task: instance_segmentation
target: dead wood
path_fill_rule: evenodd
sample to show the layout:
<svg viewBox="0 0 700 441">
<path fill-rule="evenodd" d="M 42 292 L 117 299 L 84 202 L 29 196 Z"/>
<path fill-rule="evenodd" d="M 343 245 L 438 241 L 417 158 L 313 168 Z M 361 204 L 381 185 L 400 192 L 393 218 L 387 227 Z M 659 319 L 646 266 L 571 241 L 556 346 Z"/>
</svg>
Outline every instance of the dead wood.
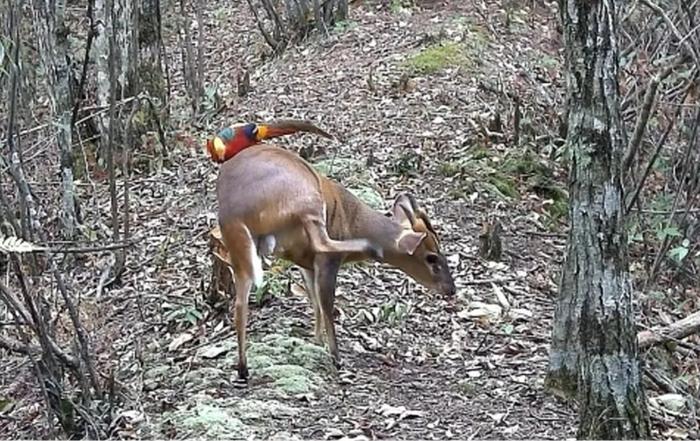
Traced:
<svg viewBox="0 0 700 441">
<path fill-rule="evenodd" d="M 683 319 L 664 327 L 655 329 L 642 331 L 638 333 L 638 343 L 640 349 L 646 349 L 669 341 L 682 339 L 689 336 L 700 332 L 700 310 Z"/>
<path fill-rule="evenodd" d="M 212 266 L 211 278 L 206 300 L 211 306 L 218 306 L 226 302 L 227 294 L 234 295 L 233 272 L 228 262 L 228 252 L 223 242 L 221 233 L 218 226 L 209 231 L 209 248 L 211 256 Z"/>
</svg>

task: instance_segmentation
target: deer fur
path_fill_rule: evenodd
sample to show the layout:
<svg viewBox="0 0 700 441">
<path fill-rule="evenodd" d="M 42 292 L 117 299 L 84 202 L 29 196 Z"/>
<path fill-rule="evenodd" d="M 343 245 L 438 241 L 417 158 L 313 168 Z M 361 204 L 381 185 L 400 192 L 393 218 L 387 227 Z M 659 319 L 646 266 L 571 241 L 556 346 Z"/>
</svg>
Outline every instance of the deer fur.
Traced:
<svg viewBox="0 0 700 441">
<path fill-rule="evenodd" d="M 340 361 L 333 319 L 336 278 L 340 267 L 345 263 L 370 259 L 382 262 L 399 269 L 427 288 L 448 295 L 454 294 L 455 286 L 446 259 L 440 252 L 439 241 L 428 217 L 409 193 L 397 195 L 390 213 L 385 214 L 374 210 L 338 183 L 317 173 L 313 167 L 297 155 L 283 148 L 266 144 L 243 150 L 221 165 L 217 184 L 218 218 L 223 240 L 229 252 L 229 264 L 233 267 L 236 296 L 234 313 L 239 353 L 238 377 L 242 380 L 247 379 L 246 338 L 249 293 L 253 286 L 262 283 L 262 268 L 260 256 L 274 255 L 292 262 L 300 268 L 308 297 L 314 312 L 315 337 L 320 343 L 325 329 L 329 351 L 336 363 Z"/>
</svg>

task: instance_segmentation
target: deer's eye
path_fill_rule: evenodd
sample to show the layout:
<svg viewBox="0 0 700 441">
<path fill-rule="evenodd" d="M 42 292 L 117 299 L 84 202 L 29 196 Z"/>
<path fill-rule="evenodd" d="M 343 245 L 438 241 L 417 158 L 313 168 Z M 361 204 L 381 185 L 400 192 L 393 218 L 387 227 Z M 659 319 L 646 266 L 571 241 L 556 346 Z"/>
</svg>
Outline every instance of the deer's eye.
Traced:
<svg viewBox="0 0 700 441">
<path fill-rule="evenodd" d="M 428 264 L 433 265 L 438 263 L 438 256 L 435 254 L 428 254 L 425 259 Z"/>
</svg>

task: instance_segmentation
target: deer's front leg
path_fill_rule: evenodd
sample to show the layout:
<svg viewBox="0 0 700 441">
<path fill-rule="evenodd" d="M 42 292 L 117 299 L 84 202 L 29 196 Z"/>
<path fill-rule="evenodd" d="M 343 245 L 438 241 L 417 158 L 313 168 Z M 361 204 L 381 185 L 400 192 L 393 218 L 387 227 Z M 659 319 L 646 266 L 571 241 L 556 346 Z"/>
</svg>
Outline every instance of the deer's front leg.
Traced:
<svg viewBox="0 0 700 441">
<path fill-rule="evenodd" d="M 334 322 L 334 305 L 337 276 L 341 262 L 340 256 L 324 254 L 318 254 L 314 260 L 314 282 L 315 290 L 323 319 L 323 323 L 325 328 L 328 342 L 329 350 L 338 368 L 340 364 L 339 350 L 338 352 Z"/>
</svg>

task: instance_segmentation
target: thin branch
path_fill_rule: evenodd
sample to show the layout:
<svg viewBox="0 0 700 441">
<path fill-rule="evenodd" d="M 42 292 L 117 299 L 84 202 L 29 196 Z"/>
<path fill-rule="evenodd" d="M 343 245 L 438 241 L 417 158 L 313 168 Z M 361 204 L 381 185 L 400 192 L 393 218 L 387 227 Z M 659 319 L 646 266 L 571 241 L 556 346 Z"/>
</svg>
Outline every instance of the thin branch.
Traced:
<svg viewBox="0 0 700 441">
<path fill-rule="evenodd" d="M 89 61 L 89 56 L 94 38 L 97 33 L 96 26 L 94 20 L 94 4 L 95 0 L 88 0 L 87 11 L 87 16 L 89 20 L 89 29 L 87 37 L 85 52 L 83 63 L 81 76 L 75 96 L 75 101 L 72 113 L 71 122 L 71 128 L 75 128 L 80 102 L 80 97 L 83 91 L 86 80 Z"/>
<path fill-rule="evenodd" d="M 656 4 L 649 0 L 641 0 L 642 3 L 651 9 L 662 17 L 673 33 L 679 41 L 686 49 L 695 62 L 698 67 L 700 67 L 700 58 L 694 47 L 685 39 L 678 29 L 674 23 L 662 8 Z"/>
<path fill-rule="evenodd" d="M 659 85 L 672 73 L 674 69 L 684 63 L 686 58 L 682 56 L 669 64 L 652 78 L 648 84 L 641 110 L 639 115 L 623 161 L 622 167 L 623 173 L 627 173 L 630 169 L 633 160 L 637 152 L 646 129 Z"/>
<path fill-rule="evenodd" d="M 276 52 L 281 42 L 276 41 L 268 32 L 264 27 L 263 22 L 258 13 L 257 9 L 251 0 L 246 0 L 249 5 L 250 9 L 253 14 L 259 29 L 264 38 L 270 47 Z"/>
<path fill-rule="evenodd" d="M 89 348 L 87 335 L 79 319 L 77 311 L 73 302 L 68 293 L 58 269 L 54 267 L 54 274 L 59 290 L 68 310 L 70 318 L 75 329 L 79 343 L 79 351 L 88 370 L 93 388 L 98 399 L 102 399 L 102 392 L 98 378 L 95 372 L 93 361 Z"/>
<path fill-rule="evenodd" d="M 683 107 L 681 106 L 676 106 L 675 112 L 666 129 L 657 143 L 656 148 L 636 186 L 635 190 L 632 197 L 626 205 L 625 214 L 628 214 L 636 202 L 640 195 L 647 178 L 657 159 L 680 114 Z M 690 81 L 686 87 L 680 102 L 683 102 L 691 91 L 694 81 Z"/>
<path fill-rule="evenodd" d="M 690 155 L 697 143 L 698 128 L 700 125 L 700 106 L 698 106 L 693 125 L 691 137 L 688 142 L 688 144 L 683 161 L 684 166 L 683 173 L 680 183 L 685 183 L 691 168 Z M 662 245 L 659 250 L 646 283 L 653 280 L 660 265 L 662 257 L 666 253 L 671 242 L 669 237 L 665 237 Z M 671 210 L 672 212 L 665 225 L 665 229 L 672 224 L 678 202 L 680 198 L 681 191 L 679 189 L 676 193 Z M 687 209 L 683 216 L 685 218 L 687 215 L 687 211 L 691 208 L 692 204 L 689 202 L 687 205 Z M 696 195 L 693 195 L 693 201 Z M 690 190 L 687 194 L 691 194 Z"/>
<path fill-rule="evenodd" d="M 99 246 L 80 247 L 70 248 L 51 248 L 47 251 L 54 253 L 73 254 L 78 254 L 99 252 L 117 250 L 128 248 L 133 246 L 135 242 L 131 241 L 129 242 L 122 242 Z"/>
<path fill-rule="evenodd" d="M 109 177 L 109 187 L 111 208 L 112 228 L 112 238 L 114 242 L 119 242 L 119 226 L 117 212 L 117 205 L 116 182 L 114 163 L 113 157 L 114 153 L 114 141 L 116 118 L 115 112 L 116 108 L 117 81 L 116 70 L 116 32 L 111 32 L 109 38 L 109 50 L 108 71 L 110 87 L 109 108 L 109 123 L 107 144 L 106 159 Z M 117 22 L 117 19 L 113 2 L 109 2 L 111 7 L 107 12 L 110 16 L 110 20 L 113 25 Z"/>
</svg>

